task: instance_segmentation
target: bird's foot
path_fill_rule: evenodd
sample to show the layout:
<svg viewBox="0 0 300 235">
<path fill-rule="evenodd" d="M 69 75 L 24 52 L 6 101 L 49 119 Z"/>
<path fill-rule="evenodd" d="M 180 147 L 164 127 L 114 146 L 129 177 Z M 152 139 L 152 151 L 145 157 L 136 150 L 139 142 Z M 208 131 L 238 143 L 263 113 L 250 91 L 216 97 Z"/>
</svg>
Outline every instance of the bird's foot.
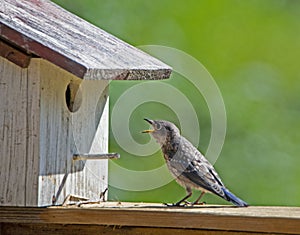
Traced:
<svg viewBox="0 0 300 235">
<path fill-rule="evenodd" d="M 185 205 L 185 204 L 171 203 L 163 203 L 163 205 L 166 205 L 168 207 L 184 207 Z"/>
<path fill-rule="evenodd" d="M 192 207 L 198 205 L 204 205 L 207 203 L 205 202 L 200 202 L 194 201 L 196 202 L 190 202 L 186 200 L 185 201 L 181 201 L 176 203 L 162 203 L 168 207 Z"/>
<path fill-rule="evenodd" d="M 192 206 L 197 205 L 206 205 L 206 202 L 202 201 L 204 202 L 195 202 L 191 203 Z"/>
<path fill-rule="evenodd" d="M 180 201 L 176 203 L 162 203 L 168 207 L 186 207 L 192 205 L 192 203 L 188 201 Z"/>
<path fill-rule="evenodd" d="M 185 199 L 183 206 L 188 207 L 192 207 L 198 205 L 204 205 L 207 203 L 205 202 L 200 202 L 196 201 L 194 202 L 190 202 L 186 200 Z"/>
</svg>

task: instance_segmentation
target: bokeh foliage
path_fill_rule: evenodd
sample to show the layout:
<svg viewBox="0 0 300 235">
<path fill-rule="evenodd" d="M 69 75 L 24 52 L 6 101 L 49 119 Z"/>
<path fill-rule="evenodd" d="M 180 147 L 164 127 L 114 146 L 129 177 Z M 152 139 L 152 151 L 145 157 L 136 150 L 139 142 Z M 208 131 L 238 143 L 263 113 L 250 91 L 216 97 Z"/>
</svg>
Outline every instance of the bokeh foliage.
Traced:
<svg viewBox="0 0 300 235">
<path fill-rule="evenodd" d="M 205 65 L 219 86 L 225 102 L 228 121 L 226 138 L 222 153 L 215 165 L 225 184 L 234 192 L 252 205 L 300 205 L 300 156 L 300 63 L 300 1 L 294 0 L 185 0 L 154 0 L 150 1 L 134 0 L 54 0 L 60 5 L 90 22 L 135 46 L 152 44 L 169 46 L 185 51 Z M 126 191 L 111 187 L 109 193 L 110 200 L 137 201 L 175 201 L 184 195 L 184 190 L 174 182 L 152 191 L 138 192 Z M 143 117 L 162 118 L 178 123 L 176 116 L 169 108 L 159 104 L 150 102 L 137 108 L 132 114 L 129 125 L 133 138 L 140 143 L 146 143 L 150 137 L 141 135 L 140 131 L 148 126 L 142 119 Z M 199 148 L 205 151 L 210 137 L 210 119 L 207 107 L 201 96 L 192 91 L 192 87 L 176 74 L 167 82 L 179 88 L 191 101 L 199 116 L 201 131 L 201 139 Z M 111 134 L 110 141 L 110 152 L 121 152 L 122 159 L 118 160 L 118 164 L 134 169 L 142 170 L 152 168 L 163 163 L 160 152 L 148 157 L 140 157 L 124 152 L 117 144 Z M 136 82 L 112 82 L 110 87 L 111 107 L 121 94 Z M 225 203 L 215 197 L 208 195 L 203 199 L 210 203 Z"/>
</svg>

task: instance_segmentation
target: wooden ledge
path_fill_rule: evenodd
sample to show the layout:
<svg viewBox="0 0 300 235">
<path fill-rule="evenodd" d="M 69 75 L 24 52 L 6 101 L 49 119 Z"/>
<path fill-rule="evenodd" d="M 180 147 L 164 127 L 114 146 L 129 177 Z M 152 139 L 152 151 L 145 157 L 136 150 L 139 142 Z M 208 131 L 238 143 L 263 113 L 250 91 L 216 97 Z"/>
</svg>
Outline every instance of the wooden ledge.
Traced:
<svg viewBox="0 0 300 235">
<path fill-rule="evenodd" d="M 39 225 L 44 224 L 56 226 L 59 224 L 72 225 L 106 225 L 104 226 L 113 225 L 129 227 L 137 227 L 141 228 L 145 227 L 166 229 L 169 228 L 180 230 L 185 229 L 197 229 L 205 231 L 224 232 L 229 231 L 243 233 L 260 233 L 300 234 L 300 208 L 292 207 L 255 207 L 239 208 L 231 206 L 218 206 L 210 205 L 188 208 L 167 207 L 160 204 L 140 203 L 131 203 L 105 202 L 98 205 L 83 205 L 79 208 L 75 207 L 26 208 L 24 207 L 0 207 L 0 223 L 5 224 L 35 224 Z"/>
</svg>

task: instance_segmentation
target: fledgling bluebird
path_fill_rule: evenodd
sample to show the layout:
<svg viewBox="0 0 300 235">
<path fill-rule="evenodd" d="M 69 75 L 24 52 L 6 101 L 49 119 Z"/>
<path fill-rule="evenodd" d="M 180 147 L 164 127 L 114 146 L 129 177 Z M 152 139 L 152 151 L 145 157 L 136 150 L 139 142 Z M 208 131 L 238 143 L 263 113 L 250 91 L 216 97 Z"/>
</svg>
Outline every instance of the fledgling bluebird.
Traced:
<svg viewBox="0 0 300 235">
<path fill-rule="evenodd" d="M 196 201 L 191 204 L 193 205 L 198 204 L 202 196 L 207 192 L 215 194 L 239 207 L 245 207 L 249 205 L 237 197 L 226 188 L 214 168 L 202 154 L 186 139 L 180 135 L 180 131 L 173 123 L 162 120 L 157 120 L 143 119 L 152 125 L 153 129 L 143 131 L 143 133 L 150 133 L 160 145 L 168 168 L 178 183 L 186 189 L 187 194 L 183 199 L 171 205 L 180 206 L 182 202 L 186 204 L 186 199 L 192 196 L 192 189 L 196 189 L 202 192 Z"/>
</svg>

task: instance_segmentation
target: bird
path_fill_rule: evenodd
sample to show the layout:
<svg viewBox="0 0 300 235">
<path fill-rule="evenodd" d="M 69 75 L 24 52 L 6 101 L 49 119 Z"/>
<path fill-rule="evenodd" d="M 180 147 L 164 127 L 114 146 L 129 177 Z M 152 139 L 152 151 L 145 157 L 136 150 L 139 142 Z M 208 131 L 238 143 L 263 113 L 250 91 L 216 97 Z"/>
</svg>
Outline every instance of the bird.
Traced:
<svg viewBox="0 0 300 235">
<path fill-rule="evenodd" d="M 236 196 L 226 188 L 218 174 L 212 165 L 197 148 L 192 145 L 185 137 L 181 136 L 180 132 L 176 125 L 171 122 L 163 120 L 152 120 L 147 118 L 143 118 L 152 126 L 152 129 L 142 131 L 142 133 L 148 133 L 152 135 L 161 148 L 167 166 L 171 174 L 175 179 L 179 185 L 183 186 L 186 190 L 186 196 L 177 202 L 172 204 L 165 204 L 169 206 L 185 206 L 189 204 L 193 206 L 199 204 L 200 200 L 205 193 L 212 193 L 226 200 L 239 207 L 247 207 L 248 205 L 246 202 Z M 193 190 L 194 189 L 201 191 L 200 196 L 195 201 L 191 203 L 186 200 L 192 196 Z"/>
</svg>

